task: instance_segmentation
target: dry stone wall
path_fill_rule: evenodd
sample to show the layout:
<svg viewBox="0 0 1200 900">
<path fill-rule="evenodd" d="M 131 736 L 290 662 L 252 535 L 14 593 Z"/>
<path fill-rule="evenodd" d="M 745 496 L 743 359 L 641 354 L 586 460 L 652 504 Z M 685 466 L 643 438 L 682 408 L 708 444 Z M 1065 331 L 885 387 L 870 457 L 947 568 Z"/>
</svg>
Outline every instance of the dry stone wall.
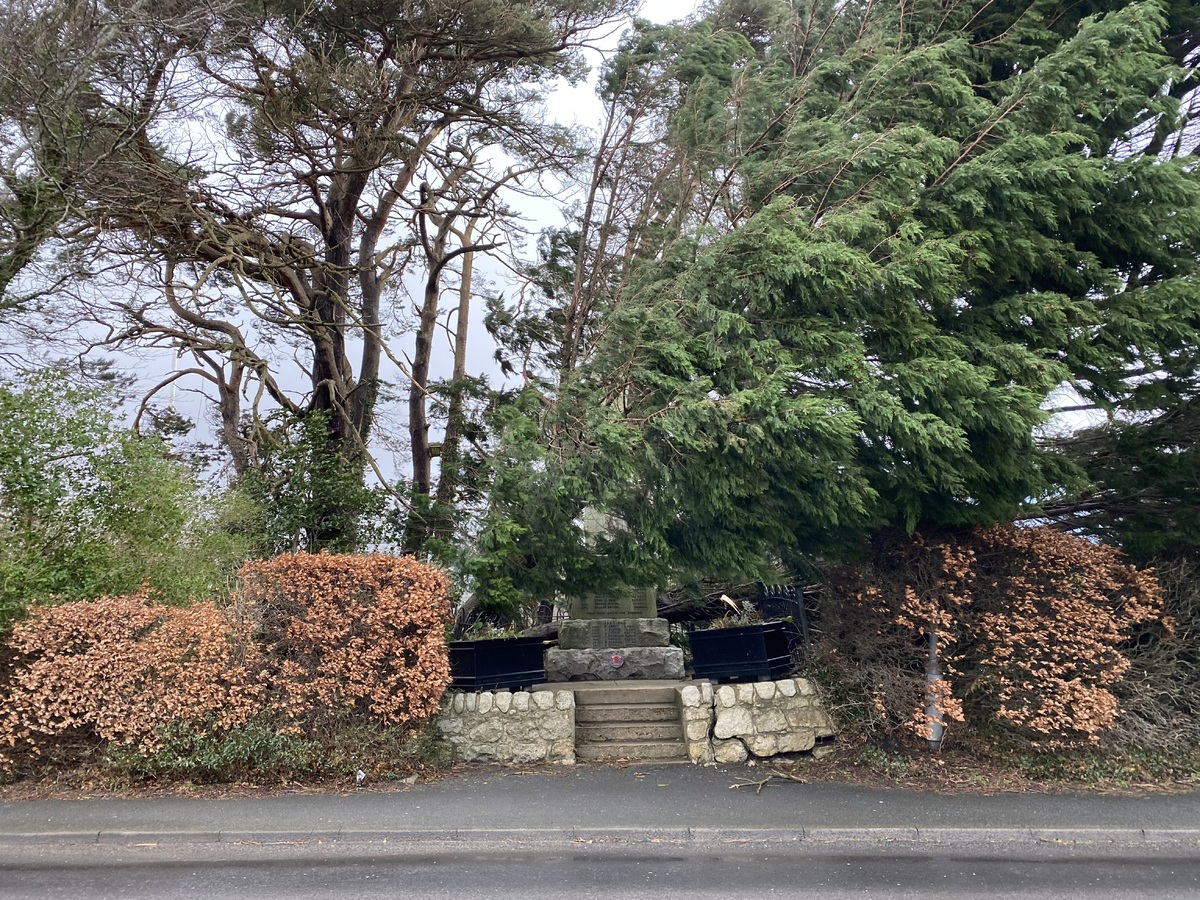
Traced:
<svg viewBox="0 0 1200 900">
<path fill-rule="evenodd" d="M 714 686 L 706 681 L 682 687 L 678 693 L 680 710 L 685 742 L 689 759 L 695 764 L 708 765 L 714 762 L 714 754 L 711 734 L 714 720 Z"/>
<path fill-rule="evenodd" d="M 548 691 L 505 691 L 472 693 L 450 692 L 445 695 L 436 725 L 440 737 L 454 747 L 459 758 L 466 761 L 526 764 L 540 762 L 571 764 L 575 761 L 574 737 L 575 725 L 574 693 L 568 690 Z"/>
<path fill-rule="evenodd" d="M 805 678 L 790 678 L 772 682 L 730 685 L 690 685 L 681 689 L 679 694 L 689 758 L 697 764 L 742 762 L 750 757 L 765 758 L 781 753 L 802 752 L 812 749 L 817 739 L 834 735 L 833 721 L 821 705 L 815 687 Z"/>
</svg>

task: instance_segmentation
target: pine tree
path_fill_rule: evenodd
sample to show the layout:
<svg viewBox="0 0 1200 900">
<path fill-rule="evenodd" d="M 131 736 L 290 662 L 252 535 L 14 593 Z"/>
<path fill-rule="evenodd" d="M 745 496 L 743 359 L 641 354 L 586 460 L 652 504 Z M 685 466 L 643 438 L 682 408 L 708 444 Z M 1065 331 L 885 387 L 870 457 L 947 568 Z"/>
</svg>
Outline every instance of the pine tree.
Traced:
<svg viewBox="0 0 1200 900">
<path fill-rule="evenodd" d="M 212 394 L 234 470 L 240 477 L 261 466 L 260 448 L 272 439 L 266 417 L 281 408 L 297 430 L 319 421 L 326 434 L 321 456 L 337 464 L 336 482 L 364 484 L 368 466 L 382 479 L 369 448 L 391 376 L 409 382 L 413 508 L 423 512 L 431 490 L 430 367 L 441 290 L 454 267 L 465 282 L 468 256 L 498 246 L 465 223 L 492 222 L 507 215 L 497 193 L 521 171 L 539 171 L 570 151 L 565 130 L 543 122 L 541 88 L 582 76 L 582 52 L 594 30 L 628 15 L 628 0 L 355 0 L 316 4 L 294 0 L 184 4 L 16 0 L 0 10 L 0 238 L 0 309 L 44 294 L 40 309 L 61 323 L 97 323 L 105 345 L 128 351 L 167 347 L 192 360 L 150 390 L 186 379 Z M 313 494 L 309 527 L 317 547 L 362 544 L 348 491 Z M 402 363 L 394 322 L 406 307 L 406 271 L 424 274 L 411 364 Z"/>
</svg>

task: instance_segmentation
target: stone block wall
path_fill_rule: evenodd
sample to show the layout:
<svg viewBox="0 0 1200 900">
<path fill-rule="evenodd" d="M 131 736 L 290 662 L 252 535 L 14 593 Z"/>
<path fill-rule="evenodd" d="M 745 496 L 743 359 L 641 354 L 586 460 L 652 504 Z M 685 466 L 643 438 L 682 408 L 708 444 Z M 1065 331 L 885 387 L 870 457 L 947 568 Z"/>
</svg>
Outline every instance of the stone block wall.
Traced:
<svg viewBox="0 0 1200 900">
<path fill-rule="evenodd" d="M 569 764 L 574 762 L 575 703 L 573 691 L 505 691 L 472 693 L 448 692 L 443 699 L 436 725 L 439 735 L 453 746 L 461 760 L 519 764 L 544 762 Z"/>
<path fill-rule="evenodd" d="M 714 689 L 712 684 L 704 682 L 683 686 L 678 692 L 678 700 L 685 741 L 689 759 L 696 764 L 707 765 L 714 762 L 712 735 L 714 716 Z"/>
<path fill-rule="evenodd" d="M 686 686 L 679 691 L 679 699 L 689 757 L 697 764 L 743 762 L 751 756 L 763 758 L 781 753 L 800 752 L 812 749 L 817 739 L 835 734 L 832 721 L 821 705 L 815 689 L 806 678 L 791 678 L 772 682 L 714 686 L 706 684 Z"/>
<path fill-rule="evenodd" d="M 682 685 L 677 691 L 677 700 L 689 759 L 696 764 L 731 763 L 812 749 L 817 739 L 834 735 L 833 724 L 811 683 L 801 677 L 769 682 L 717 686 L 704 682 Z M 436 722 L 439 735 L 455 748 L 460 760 L 524 764 L 542 762 L 572 764 L 575 760 L 575 704 L 572 690 L 531 692 L 448 692 Z"/>
</svg>

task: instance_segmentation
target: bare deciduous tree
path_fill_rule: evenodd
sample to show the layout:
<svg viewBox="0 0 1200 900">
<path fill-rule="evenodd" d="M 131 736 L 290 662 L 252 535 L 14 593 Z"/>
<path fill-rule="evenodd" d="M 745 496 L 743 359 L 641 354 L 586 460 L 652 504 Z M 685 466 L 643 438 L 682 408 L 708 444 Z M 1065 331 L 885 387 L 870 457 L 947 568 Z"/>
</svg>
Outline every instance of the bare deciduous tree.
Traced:
<svg viewBox="0 0 1200 900">
<path fill-rule="evenodd" d="M 319 414 L 327 420 L 327 446 L 350 471 L 363 469 L 386 356 L 411 378 L 414 420 L 415 490 L 429 492 L 427 439 L 421 422 L 429 367 L 429 337 L 446 266 L 489 245 L 471 245 L 464 220 L 494 214 L 509 167 L 470 166 L 519 151 L 534 158 L 552 141 L 537 117 L 539 83 L 579 73 L 576 52 L 596 27 L 627 12 L 628 0 L 373 0 L 332 4 L 272 0 L 259 4 L 126 0 L 23 0 L 0 12 L 0 116 L 16 174 L 52 199 L 32 204 L 12 181 L 0 198 L 11 246 L 0 287 L 19 279 L 36 283 L 49 269 L 17 276 L 47 239 L 66 249 L 73 283 L 105 286 L 87 295 L 87 314 L 110 326 L 109 341 L 120 346 L 164 345 L 189 353 L 195 362 L 159 384 L 199 375 L 214 388 L 224 437 L 239 472 L 256 464 L 254 427 L 262 398 L 298 417 Z M 389 345 L 388 309 L 406 295 L 403 277 L 411 264 L 425 270 L 418 347 L 410 368 Z M 421 197 L 419 186 L 432 170 L 443 172 L 440 198 Z M 294 392 L 282 373 L 299 367 L 306 389 Z M 455 156 L 454 138 L 471 134 L 474 150 Z M 472 197 L 454 187 L 473 179 Z M 327 517 L 317 508 L 314 529 Z"/>
</svg>

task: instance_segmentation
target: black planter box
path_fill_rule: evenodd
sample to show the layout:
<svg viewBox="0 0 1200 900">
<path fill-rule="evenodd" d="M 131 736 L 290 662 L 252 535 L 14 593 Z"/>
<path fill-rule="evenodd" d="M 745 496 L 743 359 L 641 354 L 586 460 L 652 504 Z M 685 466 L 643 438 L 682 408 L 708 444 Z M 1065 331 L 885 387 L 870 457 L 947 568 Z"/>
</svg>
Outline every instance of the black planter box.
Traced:
<svg viewBox="0 0 1200 900">
<path fill-rule="evenodd" d="M 544 655 L 545 640 L 540 637 L 454 641 L 449 643 L 450 666 L 452 679 L 450 688 L 471 691 L 526 688 L 545 680 Z"/>
<path fill-rule="evenodd" d="M 694 678 L 705 678 L 720 682 L 776 680 L 787 676 L 792 668 L 792 648 L 800 633 L 791 622 L 772 622 L 752 625 L 690 632 L 689 637 L 692 653 Z"/>
</svg>

